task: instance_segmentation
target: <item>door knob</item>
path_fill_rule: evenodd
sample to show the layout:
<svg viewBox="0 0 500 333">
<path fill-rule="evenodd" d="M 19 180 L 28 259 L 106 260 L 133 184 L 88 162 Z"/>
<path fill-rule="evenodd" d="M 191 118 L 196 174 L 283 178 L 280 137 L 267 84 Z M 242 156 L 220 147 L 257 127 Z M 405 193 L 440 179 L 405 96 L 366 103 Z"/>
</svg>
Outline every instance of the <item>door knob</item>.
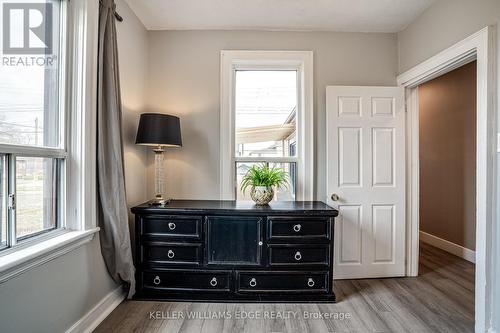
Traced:
<svg viewBox="0 0 500 333">
<path fill-rule="evenodd" d="M 337 201 L 339 200 L 339 196 L 335 193 L 334 192 L 331 196 L 331 200 L 333 201 Z"/>
</svg>

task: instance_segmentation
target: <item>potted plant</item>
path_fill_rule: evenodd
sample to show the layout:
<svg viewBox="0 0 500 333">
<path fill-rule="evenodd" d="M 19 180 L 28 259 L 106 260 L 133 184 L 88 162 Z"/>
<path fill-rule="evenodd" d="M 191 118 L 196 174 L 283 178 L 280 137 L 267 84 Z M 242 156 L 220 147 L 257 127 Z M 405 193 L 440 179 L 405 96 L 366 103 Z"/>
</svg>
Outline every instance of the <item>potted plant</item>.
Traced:
<svg viewBox="0 0 500 333">
<path fill-rule="evenodd" d="M 289 176 L 282 168 L 274 167 L 270 168 L 266 163 L 261 165 L 255 165 L 250 168 L 244 176 L 241 183 L 241 191 L 244 193 L 248 187 L 251 187 L 250 194 L 253 201 L 258 205 L 266 205 L 274 198 L 274 187 L 279 188 L 287 188 L 289 184 Z"/>
</svg>

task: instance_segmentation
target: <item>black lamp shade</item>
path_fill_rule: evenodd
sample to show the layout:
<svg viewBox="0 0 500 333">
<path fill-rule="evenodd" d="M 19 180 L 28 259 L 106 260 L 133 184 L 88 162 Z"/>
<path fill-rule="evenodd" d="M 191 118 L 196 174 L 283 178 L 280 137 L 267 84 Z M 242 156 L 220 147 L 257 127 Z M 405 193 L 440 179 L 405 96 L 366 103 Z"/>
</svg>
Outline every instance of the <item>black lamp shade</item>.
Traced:
<svg viewBox="0 0 500 333">
<path fill-rule="evenodd" d="M 141 114 L 136 139 L 136 144 L 156 146 L 182 146 L 180 123 L 180 119 L 176 116 L 152 113 Z"/>
</svg>

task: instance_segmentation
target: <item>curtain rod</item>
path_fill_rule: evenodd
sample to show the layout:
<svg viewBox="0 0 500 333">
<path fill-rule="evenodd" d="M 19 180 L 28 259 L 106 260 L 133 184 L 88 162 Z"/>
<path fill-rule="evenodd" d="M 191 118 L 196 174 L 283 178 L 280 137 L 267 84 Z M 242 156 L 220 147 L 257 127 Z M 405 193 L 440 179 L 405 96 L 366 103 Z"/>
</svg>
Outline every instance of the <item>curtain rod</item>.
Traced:
<svg viewBox="0 0 500 333">
<path fill-rule="evenodd" d="M 117 21 L 118 20 L 119 22 L 123 22 L 123 18 L 124 17 L 120 16 L 115 10 L 114 15 Z"/>
</svg>

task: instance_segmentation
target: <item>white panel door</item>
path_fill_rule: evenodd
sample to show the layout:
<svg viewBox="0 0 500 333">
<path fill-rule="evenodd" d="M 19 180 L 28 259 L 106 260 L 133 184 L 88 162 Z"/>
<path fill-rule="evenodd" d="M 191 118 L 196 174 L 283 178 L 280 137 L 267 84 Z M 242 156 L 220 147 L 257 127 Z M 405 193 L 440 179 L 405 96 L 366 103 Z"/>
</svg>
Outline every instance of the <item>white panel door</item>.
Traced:
<svg viewBox="0 0 500 333">
<path fill-rule="evenodd" d="M 404 89 L 399 87 L 374 87 L 330 86 L 326 88 L 327 136 L 327 187 L 329 204 L 339 209 L 339 215 L 336 219 L 334 239 L 334 278 L 342 279 L 403 276 L 405 272 L 405 126 Z"/>
</svg>

